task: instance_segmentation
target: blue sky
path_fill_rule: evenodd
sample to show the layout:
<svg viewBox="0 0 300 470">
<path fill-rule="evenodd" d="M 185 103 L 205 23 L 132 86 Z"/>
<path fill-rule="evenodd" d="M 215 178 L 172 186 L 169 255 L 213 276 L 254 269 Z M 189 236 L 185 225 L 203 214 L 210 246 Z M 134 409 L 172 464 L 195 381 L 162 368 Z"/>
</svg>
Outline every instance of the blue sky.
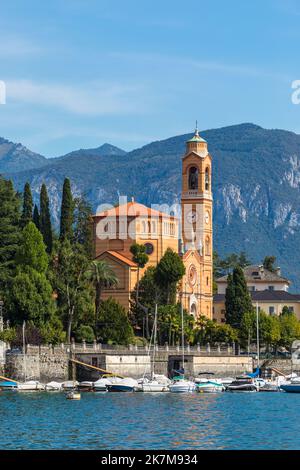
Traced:
<svg viewBox="0 0 300 470">
<path fill-rule="evenodd" d="M 53 0 L 46 2 L 31 0 L 2 0 L 0 7 L 0 79 L 5 81 L 7 89 L 7 105 L 0 105 L 0 135 L 14 141 L 21 142 L 32 150 L 47 156 L 57 156 L 77 148 L 97 147 L 106 141 L 128 150 L 152 141 L 192 131 L 197 118 L 201 130 L 245 122 L 252 122 L 268 128 L 281 128 L 300 132 L 300 107 L 291 103 L 291 82 L 300 78 L 299 42 L 300 3 L 295 0 L 254 0 L 247 2 L 236 0 L 185 1 L 171 0 Z"/>
</svg>

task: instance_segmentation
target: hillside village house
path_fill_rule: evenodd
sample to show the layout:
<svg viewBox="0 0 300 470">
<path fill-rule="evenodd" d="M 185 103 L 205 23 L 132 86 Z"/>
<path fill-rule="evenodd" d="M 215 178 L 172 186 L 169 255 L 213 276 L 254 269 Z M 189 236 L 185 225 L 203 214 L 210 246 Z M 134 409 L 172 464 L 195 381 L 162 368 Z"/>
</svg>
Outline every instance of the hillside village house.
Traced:
<svg viewBox="0 0 300 470">
<path fill-rule="evenodd" d="M 251 265 L 244 268 L 244 273 L 247 284 L 252 300 L 254 307 L 258 302 L 258 307 L 266 313 L 272 315 L 280 315 L 284 306 L 286 306 L 300 318 L 300 295 L 296 294 L 292 294 L 288 292 L 290 281 L 281 275 L 280 267 L 273 272 L 266 269 L 261 265 Z M 219 323 L 225 323 L 225 295 L 227 284 L 227 275 L 217 279 L 217 294 L 214 295 L 213 319 Z"/>
<path fill-rule="evenodd" d="M 211 172 L 212 163 L 206 141 L 202 139 L 196 128 L 195 135 L 186 143 L 186 151 L 182 158 L 181 226 L 175 214 L 170 214 L 147 207 L 134 201 L 123 204 L 98 213 L 93 216 L 94 226 L 94 242 L 95 258 L 105 260 L 111 265 L 118 277 L 119 283 L 117 288 L 103 290 L 103 300 L 111 296 L 118 300 L 128 311 L 131 294 L 135 287 L 137 280 L 137 265 L 132 259 L 130 247 L 133 243 L 144 244 L 150 259 L 145 268 L 141 269 L 140 276 L 144 273 L 148 266 L 156 266 L 164 254 L 167 248 L 171 248 L 181 256 L 186 269 L 186 273 L 180 285 L 179 298 L 181 298 L 185 309 L 195 316 L 203 314 L 212 319 L 213 297 L 212 293 L 213 259 L 213 248 Z"/>
</svg>

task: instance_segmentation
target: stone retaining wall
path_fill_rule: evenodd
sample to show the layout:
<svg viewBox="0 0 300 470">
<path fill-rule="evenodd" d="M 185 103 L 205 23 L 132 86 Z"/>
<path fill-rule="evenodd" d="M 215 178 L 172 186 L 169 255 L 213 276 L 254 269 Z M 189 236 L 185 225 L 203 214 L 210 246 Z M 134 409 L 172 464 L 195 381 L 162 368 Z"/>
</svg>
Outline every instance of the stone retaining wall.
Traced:
<svg viewBox="0 0 300 470">
<path fill-rule="evenodd" d="M 55 354 L 48 351 L 44 351 L 39 354 L 26 354 L 25 362 L 22 354 L 11 354 L 7 355 L 5 369 L 6 376 L 14 378 L 20 381 L 24 381 L 25 377 L 25 368 L 26 370 L 26 380 L 38 380 L 45 383 L 52 380 L 63 381 L 68 379 L 69 373 L 69 356 L 65 352 L 55 353 Z"/>
</svg>

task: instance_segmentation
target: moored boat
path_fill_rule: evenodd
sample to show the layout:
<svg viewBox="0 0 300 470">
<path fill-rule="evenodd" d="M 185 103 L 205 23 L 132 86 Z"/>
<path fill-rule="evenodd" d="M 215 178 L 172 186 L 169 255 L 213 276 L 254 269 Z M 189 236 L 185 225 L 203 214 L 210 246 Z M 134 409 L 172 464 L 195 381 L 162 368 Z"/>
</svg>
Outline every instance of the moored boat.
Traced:
<svg viewBox="0 0 300 470">
<path fill-rule="evenodd" d="M 62 389 L 62 383 L 54 382 L 56 381 L 51 381 L 45 385 L 45 390 L 48 391 L 61 391 Z"/>
<path fill-rule="evenodd" d="M 236 378 L 233 382 L 226 387 L 226 390 L 232 392 L 257 392 L 258 388 L 253 378 L 248 376 L 241 376 Z"/>
<path fill-rule="evenodd" d="M 17 387 L 17 391 L 40 391 L 45 390 L 45 386 L 38 381 L 30 380 L 32 381 L 27 381 L 23 383 L 18 383 Z"/>
<path fill-rule="evenodd" d="M 80 400 L 81 398 L 81 394 L 79 392 L 73 391 L 71 391 L 66 394 L 66 398 L 69 400 Z"/>
<path fill-rule="evenodd" d="M 196 384 L 193 382 L 182 377 L 183 378 L 175 378 L 175 380 L 169 386 L 169 388 L 170 392 L 175 393 L 179 393 L 194 392 L 196 389 Z"/>
<path fill-rule="evenodd" d="M 221 383 L 217 381 L 211 380 L 207 380 L 205 383 L 205 381 L 197 383 L 196 386 L 196 391 L 200 393 L 217 393 L 224 392 L 225 390 L 225 386 Z"/>
<path fill-rule="evenodd" d="M 138 382 L 135 380 L 131 378 L 124 378 L 107 385 L 107 390 L 110 392 L 133 392 L 135 389 L 135 387 L 138 387 Z"/>
<path fill-rule="evenodd" d="M 296 378 L 291 378 L 291 380 L 289 381 L 283 382 L 285 383 L 280 384 L 280 389 L 286 392 L 291 393 L 300 393 L 300 377 L 294 377 Z"/>
<path fill-rule="evenodd" d="M 89 392 L 93 390 L 93 382 L 89 381 L 84 381 L 79 383 L 78 388 L 79 391 Z"/>
<path fill-rule="evenodd" d="M 109 379 L 105 378 L 101 378 L 99 379 L 93 383 L 93 390 L 96 392 L 106 392 L 107 390 L 107 385 L 111 385 L 112 383 Z"/>
<path fill-rule="evenodd" d="M 17 382 L 16 382 L 9 380 L 2 380 L 4 381 L 0 381 L 0 390 L 6 391 L 7 390 L 16 390 L 18 385 Z"/>
<path fill-rule="evenodd" d="M 153 379 L 148 381 L 144 381 L 141 386 L 142 386 L 142 391 L 145 392 L 168 392 L 169 388 L 170 380 L 165 377 L 165 380 L 161 380 L 159 379 L 154 377 Z"/>
<path fill-rule="evenodd" d="M 261 392 L 279 392 L 280 390 L 278 386 L 279 385 L 273 384 L 275 383 L 270 383 L 266 382 L 265 385 L 261 386 L 258 391 Z"/>
<path fill-rule="evenodd" d="M 79 383 L 77 381 L 73 381 L 69 380 L 62 383 L 62 389 L 65 391 L 70 391 L 74 390 L 78 387 Z"/>
</svg>

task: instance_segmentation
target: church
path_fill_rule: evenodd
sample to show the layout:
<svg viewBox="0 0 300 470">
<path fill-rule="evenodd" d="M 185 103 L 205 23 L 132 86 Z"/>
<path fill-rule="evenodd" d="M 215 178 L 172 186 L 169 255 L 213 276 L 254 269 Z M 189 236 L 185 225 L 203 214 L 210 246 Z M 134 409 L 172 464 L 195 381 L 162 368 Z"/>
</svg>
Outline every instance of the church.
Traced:
<svg viewBox="0 0 300 470">
<path fill-rule="evenodd" d="M 144 244 L 150 260 L 140 272 L 140 279 L 148 266 L 156 266 L 168 247 L 177 252 L 181 257 L 186 269 L 185 275 L 179 285 L 178 300 L 182 300 L 185 309 L 196 317 L 204 315 L 212 320 L 213 314 L 213 228 L 212 224 L 213 204 L 211 183 L 212 163 L 211 156 L 208 151 L 207 142 L 200 136 L 196 127 L 194 136 L 186 142 L 186 150 L 182 158 L 182 189 L 180 209 L 180 216 L 148 207 L 132 200 L 95 214 L 93 220 L 94 253 L 95 259 L 104 260 L 109 264 L 116 274 L 119 281 L 117 286 L 112 289 L 105 289 L 102 294 L 103 299 L 112 296 L 128 310 L 131 294 L 137 282 L 138 266 L 132 259 L 130 248 L 133 243 Z"/>
</svg>

